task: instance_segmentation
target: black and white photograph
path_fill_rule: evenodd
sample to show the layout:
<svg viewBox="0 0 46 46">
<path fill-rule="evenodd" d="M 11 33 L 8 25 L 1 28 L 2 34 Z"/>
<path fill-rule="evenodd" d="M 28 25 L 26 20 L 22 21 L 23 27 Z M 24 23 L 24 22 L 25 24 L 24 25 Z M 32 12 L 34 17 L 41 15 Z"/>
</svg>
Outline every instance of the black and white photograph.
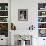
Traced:
<svg viewBox="0 0 46 46">
<path fill-rule="evenodd" d="M 18 9 L 18 20 L 21 21 L 28 21 L 28 9 Z"/>
</svg>

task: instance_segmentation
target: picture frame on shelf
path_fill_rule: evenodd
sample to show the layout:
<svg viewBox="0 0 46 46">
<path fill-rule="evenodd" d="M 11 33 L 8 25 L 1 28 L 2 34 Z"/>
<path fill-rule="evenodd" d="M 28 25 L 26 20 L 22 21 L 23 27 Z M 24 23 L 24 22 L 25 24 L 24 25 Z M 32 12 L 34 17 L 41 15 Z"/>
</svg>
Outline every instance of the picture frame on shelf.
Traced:
<svg viewBox="0 0 46 46">
<path fill-rule="evenodd" d="M 46 29 L 39 29 L 39 34 L 38 32 L 39 36 L 40 37 L 46 37 Z"/>
<path fill-rule="evenodd" d="M 0 17 L 0 22 L 8 22 L 8 17 Z"/>
<path fill-rule="evenodd" d="M 8 37 L 8 23 L 0 23 L 0 35 L 5 35 L 5 37 Z"/>
<path fill-rule="evenodd" d="M 8 3 L 0 3 L 0 10 L 8 10 Z"/>
<path fill-rule="evenodd" d="M 7 7 L 8 9 L 8 3 L 0 3 L 0 33 L 1 37 L 2 35 L 6 37 L 8 37 L 8 33 L 9 27 L 8 22 L 9 24 L 8 19 L 9 21 L 8 17 L 9 18 L 8 16 L 8 12 Z M 5 6 L 6 6 L 6 7 L 5 8 Z"/>
<path fill-rule="evenodd" d="M 5 10 L 8 10 L 8 6 L 5 6 Z"/>
<path fill-rule="evenodd" d="M 46 22 L 46 17 L 38 17 L 38 22 Z"/>
<path fill-rule="evenodd" d="M 0 11 L 0 16 L 8 16 L 8 11 Z"/>
<path fill-rule="evenodd" d="M 38 28 L 46 28 L 46 23 L 38 23 Z"/>
<path fill-rule="evenodd" d="M 18 9 L 18 20 L 21 21 L 28 21 L 28 9 Z"/>
<path fill-rule="evenodd" d="M 38 11 L 38 16 L 46 16 L 46 11 Z"/>
<path fill-rule="evenodd" d="M 46 10 L 46 3 L 38 3 L 38 10 Z"/>
</svg>

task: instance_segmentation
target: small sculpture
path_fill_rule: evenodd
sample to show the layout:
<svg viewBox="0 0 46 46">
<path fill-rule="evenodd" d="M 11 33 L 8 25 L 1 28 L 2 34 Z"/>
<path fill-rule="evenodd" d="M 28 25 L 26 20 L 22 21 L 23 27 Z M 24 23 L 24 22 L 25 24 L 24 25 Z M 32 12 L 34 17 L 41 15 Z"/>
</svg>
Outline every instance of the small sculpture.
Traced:
<svg viewBox="0 0 46 46">
<path fill-rule="evenodd" d="M 13 25 L 13 23 L 11 23 L 11 30 L 16 30 L 16 26 Z"/>
<path fill-rule="evenodd" d="M 29 30 L 34 30 L 35 27 L 33 25 L 29 27 Z"/>
</svg>

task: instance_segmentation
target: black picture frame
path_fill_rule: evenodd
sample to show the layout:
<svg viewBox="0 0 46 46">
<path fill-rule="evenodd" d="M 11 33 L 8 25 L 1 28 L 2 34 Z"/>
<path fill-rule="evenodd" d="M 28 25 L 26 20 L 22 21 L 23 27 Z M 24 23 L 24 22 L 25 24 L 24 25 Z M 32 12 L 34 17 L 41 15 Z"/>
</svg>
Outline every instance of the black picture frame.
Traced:
<svg viewBox="0 0 46 46">
<path fill-rule="evenodd" d="M 18 20 L 21 21 L 28 21 L 28 9 L 18 9 Z"/>
</svg>

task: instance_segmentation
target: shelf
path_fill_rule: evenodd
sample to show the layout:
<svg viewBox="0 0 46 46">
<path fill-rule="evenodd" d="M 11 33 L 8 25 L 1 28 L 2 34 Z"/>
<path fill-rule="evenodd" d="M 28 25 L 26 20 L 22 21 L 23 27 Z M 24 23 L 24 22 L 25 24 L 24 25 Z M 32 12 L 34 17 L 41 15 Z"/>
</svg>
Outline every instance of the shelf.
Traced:
<svg viewBox="0 0 46 46">
<path fill-rule="evenodd" d="M 46 11 L 46 10 L 37 10 L 40 11 Z"/>
<path fill-rule="evenodd" d="M 46 29 L 46 28 L 37 28 L 40 29 Z"/>
<path fill-rule="evenodd" d="M 46 22 L 37 22 L 40 23 L 46 23 Z"/>
<path fill-rule="evenodd" d="M 7 16 L 0 16 L 1 17 L 9 17 Z"/>
<path fill-rule="evenodd" d="M 42 16 L 37 16 L 40 17 L 46 17 L 46 15 Z"/>
<path fill-rule="evenodd" d="M 46 37 L 46 3 L 39 3 L 38 6 L 38 30 L 39 34 L 38 32 L 39 35 L 37 36 L 42 37 Z"/>
<path fill-rule="evenodd" d="M 9 23 L 7 22 L 0 22 L 1 23 Z"/>
<path fill-rule="evenodd" d="M 1 11 L 9 11 L 7 10 L 0 10 Z"/>
<path fill-rule="evenodd" d="M 5 35 L 5 37 L 8 37 L 8 22 L 9 24 L 8 19 L 8 3 L 0 3 L 0 28 L 1 32 L 0 30 L 0 35 Z"/>
</svg>

